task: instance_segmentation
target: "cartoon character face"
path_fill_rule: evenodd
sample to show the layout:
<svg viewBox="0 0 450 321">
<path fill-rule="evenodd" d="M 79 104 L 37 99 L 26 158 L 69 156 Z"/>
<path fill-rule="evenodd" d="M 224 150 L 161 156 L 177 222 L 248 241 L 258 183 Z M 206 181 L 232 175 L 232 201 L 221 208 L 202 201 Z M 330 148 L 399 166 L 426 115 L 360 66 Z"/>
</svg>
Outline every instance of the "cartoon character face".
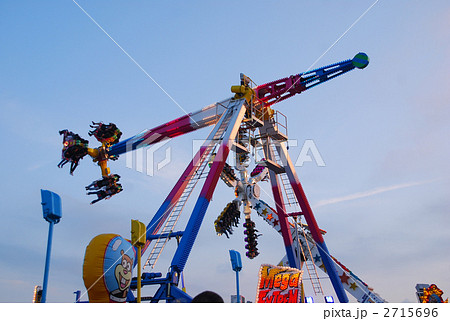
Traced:
<svg viewBox="0 0 450 321">
<path fill-rule="evenodd" d="M 119 286 L 120 291 L 124 291 L 129 287 L 132 277 L 132 266 L 133 262 L 132 259 L 121 250 L 122 260 L 121 258 L 121 263 L 116 266 L 115 271 L 115 276 Z"/>
</svg>

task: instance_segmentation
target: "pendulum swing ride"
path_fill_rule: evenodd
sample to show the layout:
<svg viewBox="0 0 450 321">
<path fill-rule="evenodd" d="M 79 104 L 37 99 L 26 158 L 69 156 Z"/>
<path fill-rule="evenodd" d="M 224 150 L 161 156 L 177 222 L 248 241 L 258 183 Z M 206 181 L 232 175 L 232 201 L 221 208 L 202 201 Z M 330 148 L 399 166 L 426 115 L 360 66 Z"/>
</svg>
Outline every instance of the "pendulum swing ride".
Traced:
<svg viewBox="0 0 450 321">
<path fill-rule="evenodd" d="M 142 273 L 141 286 L 154 285 L 160 286 L 149 301 L 190 302 L 191 297 L 178 287 L 185 266 L 219 179 L 233 189 L 236 198 L 227 205 L 213 224 L 217 234 L 229 237 L 240 222 L 241 208 L 244 214 L 244 227 L 246 255 L 251 260 L 259 254 L 257 246 L 258 231 L 251 217 L 252 209 L 281 235 L 286 253 L 283 265 L 301 269 L 305 262 L 315 293 L 320 293 L 321 285 L 317 278 L 312 277 L 318 267 L 328 274 L 332 285 L 340 302 L 349 302 L 346 291 L 352 295 L 360 302 L 385 302 L 360 279 L 330 255 L 323 236 L 324 231 L 319 228 L 287 150 L 287 119 L 282 113 L 271 108 L 276 104 L 356 68 L 363 69 L 370 63 L 366 53 L 358 53 L 354 58 L 303 73 L 298 74 L 257 86 L 244 74 L 240 74 L 240 85 L 230 87 L 233 96 L 119 142 L 122 134 L 115 124 L 93 123 L 90 133 L 102 144 L 97 148 L 88 148 L 88 141 L 65 129 L 59 133 L 63 136 L 63 155 L 59 167 L 71 162 L 71 175 L 82 158 L 88 154 L 101 168 L 102 178 L 85 187 L 89 195 L 97 195 L 97 199 L 90 204 L 109 198 L 122 191 L 119 175 L 110 173 L 108 162 L 116 160 L 120 155 L 209 126 L 214 127 L 152 219 L 146 227 L 146 240 L 140 253 L 150 252 L 144 266 L 154 267 L 169 238 L 176 237 L 179 242 L 166 277 L 159 273 Z M 88 275 L 94 260 L 99 260 L 90 244 L 86 252 L 83 275 L 91 303 L 96 300 L 98 282 L 99 277 L 107 278 L 107 268 L 96 278 Z M 177 222 L 195 186 L 204 179 L 202 187 L 184 231 L 174 231 Z M 112 278 L 123 285 L 115 299 L 131 302 L 136 298 L 128 288 L 137 289 L 136 280 L 125 279 L 116 273 Z M 260 188 L 257 184 L 262 181 L 270 181 L 275 208 L 260 199 Z M 109 247 L 119 236 L 111 234 L 97 251 L 107 260 L 104 247 Z M 236 165 L 232 166 L 226 163 L 231 150 L 235 153 Z M 247 170 L 253 154 L 256 167 L 250 174 Z M 113 296 L 108 288 L 109 294 L 103 302 L 111 302 Z M 126 251 L 122 249 L 118 260 L 127 256 Z M 259 160 L 254 150 L 261 152 L 264 156 Z M 136 252 L 136 248 L 129 244 L 132 251 Z M 307 224 L 300 223 L 303 217 Z M 297 210 L 287 211 L 295 206 Z"/>
</svg>

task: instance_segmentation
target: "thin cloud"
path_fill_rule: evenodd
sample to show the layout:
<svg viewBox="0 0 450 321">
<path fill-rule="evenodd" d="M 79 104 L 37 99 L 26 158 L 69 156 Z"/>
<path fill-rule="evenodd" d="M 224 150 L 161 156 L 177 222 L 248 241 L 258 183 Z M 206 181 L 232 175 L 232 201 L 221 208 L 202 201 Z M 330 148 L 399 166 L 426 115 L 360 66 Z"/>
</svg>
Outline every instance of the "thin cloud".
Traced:
<svg viewBox="0 0 450 321">
<path fill-rule="evenodd" d="M 43 167 L 51 164 L 56 162 L 52 160 L 53 161 L 48 161 L 37 163 L 35 163 L 31 165 L 26 168 L 29 171 L 35 171 L 42 168 Z"/>
<path fill-rule="evenodd" d="M 437 179 L 429 180 L 425 181 L 408 183 L 393 185 L 394 186 L 379 187 L 368 191 L 360 192 L 344 196 L 329 199 L 320 201 L 314 206 L 317 207 L 349 201 L 355 200 L 391 191 L 410 187 L 427 184 L 436 181 Z"/>
</svg>

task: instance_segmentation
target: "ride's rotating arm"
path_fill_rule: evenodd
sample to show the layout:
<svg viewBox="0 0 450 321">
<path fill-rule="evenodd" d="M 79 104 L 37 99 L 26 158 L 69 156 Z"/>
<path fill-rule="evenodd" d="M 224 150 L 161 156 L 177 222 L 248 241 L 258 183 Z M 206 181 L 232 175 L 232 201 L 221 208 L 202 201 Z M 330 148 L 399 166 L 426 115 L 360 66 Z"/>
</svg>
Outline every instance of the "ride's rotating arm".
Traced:
<svg viewBox="0 0 450 321">
<path fill-rule="evenodd" d="M 246 76 L 241 73 L 241 84 L 237 86 L 232 86 L 231 90 L 235 96 L 205 107 L 198 111 L 190 113 L 151 129 L 144 131 L 121 142 L 119 140 L 121 133 L 114 124 L 93 123 L 92 130 L 89 135 L 94 135 L 101 144 L 99 148 L 88 148 L 88 141 L 83 139 L 78 135 L 66 130 L 59 132 L 64 135 L 62 159 L 58 166 L 62 167 L 67 163 L 71 163 L 70 173 L 73 174 L 80 160 L 86 155 L 90 155 L 101 168 L 102 179 L 93 182 L 90 186 L 100 186 L 98 190 L 88 193 L 96 194 L 98 198 L 95 202 L 104 198 L 108 198 L 122 190 L 121 186 L 117 182 L 117 177 L 111 177 L 108 165 L 108 160 L 115 160 L 122 154 L 197 130 L 217 123 L 231 101 L 244 98 L 247 103 L 245 118 L 249 115 L 251 121 L 261 122 L 274 119 L 274 112 L 270 106 L 347 72 L 355 68 L 364 69 L 370 61 L 365 53 L 358 53 L 354 58 L 338 63 L 257 86 Z M 246 215 L 248 214 L 251 205 L 246 201 L 244 203 Z M 228 183 L 232 185 L 237 184 L 237 180 L 233 180 Z M 254 181 L 249 183 L 254 185 L 258 181 Z"/>
</svg>

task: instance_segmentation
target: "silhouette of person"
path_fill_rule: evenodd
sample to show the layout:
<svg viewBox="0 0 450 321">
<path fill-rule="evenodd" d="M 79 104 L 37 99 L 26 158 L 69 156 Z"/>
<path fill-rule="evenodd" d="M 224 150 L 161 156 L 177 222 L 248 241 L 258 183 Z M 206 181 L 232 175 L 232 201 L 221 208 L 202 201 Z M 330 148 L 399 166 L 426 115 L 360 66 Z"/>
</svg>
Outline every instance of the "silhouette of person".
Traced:
<svg viewBox="0 0 450 321">
<path fill-rule="evenodd" d="M 214 292 L 210 291 L 205 291 L 195 296 L 191 302 L 192 303 L 224 303 L 224 301 L 221 296 Z"/>
</svg>

